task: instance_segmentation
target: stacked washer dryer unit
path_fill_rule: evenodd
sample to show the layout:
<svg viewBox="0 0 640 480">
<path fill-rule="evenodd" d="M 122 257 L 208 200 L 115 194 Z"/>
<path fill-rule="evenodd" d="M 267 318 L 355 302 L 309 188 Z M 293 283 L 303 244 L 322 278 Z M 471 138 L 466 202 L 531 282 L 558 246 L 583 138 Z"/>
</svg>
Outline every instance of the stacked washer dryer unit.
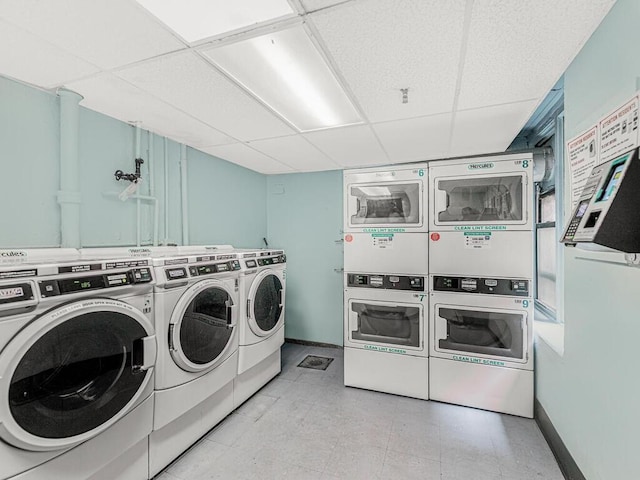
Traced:
<svg viewBox="0 0 640 480">
<path fill-rule="evenodd" d="M 430 399 L 528 417 L 533 417 L 533 311 L 532 290 L 533 268 L 533 159 L 531 154 L 505 155 L 444 161 L 430 164 L 430 307 Z"/>
<path fill-rule="evenodd" d="M 156 339 L 153 324 L 153 273 L 148 260 L 83 261 L 74 249 L 52 249 L 48 250 L 0 250 L 0 479 L 67 479 L 143 479 L 148 477 L 147 438 L 152 429 L 154 404 L 153 377 L 156 355 Z"/>
<path fill-rule="evenodd" d="M 156 305 L 156 328 L 159 333 L 158 366 L 156 376 L 156 411 L 154 417 L 154 429 L 149 438 L 149 463 L 151 476 L 156 475 L 167 465 L 226 416 L 233 411 L 233 381 L 237 374 L 238 357 L 239 277 L 240 264 L 237 253 L 228 252 L 185 253 L 153 259 L 157 281 L 155 297 Z"/>
<path fill-rule="evenodd" d="M 424 399 L 428 399 L 428 346 L 427 339 L 428 315 L 427 275 L 428 270 L 427 163 L 354 170 L 345 170 L 344 175 L 344 362 L 344 385 Z"/>
</svg>

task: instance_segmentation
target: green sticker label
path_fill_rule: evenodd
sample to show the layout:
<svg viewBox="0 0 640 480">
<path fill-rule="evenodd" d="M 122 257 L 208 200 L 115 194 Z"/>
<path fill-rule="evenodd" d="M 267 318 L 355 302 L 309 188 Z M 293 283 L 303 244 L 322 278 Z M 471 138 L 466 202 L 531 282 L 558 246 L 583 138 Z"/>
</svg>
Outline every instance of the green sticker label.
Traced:
<svg viewBox="0 0 640 480">
<path fill-rule="evenodd" d="M 491 232 L 490 231 L 482 232 L 478 231 L 480 232 L 463 232 L 464 236 L 491 236 Z"/>
<path fill-rule="evenodd" d="M 393 238 L 395 234 L 391 233 L 374 233 L 370 235 L 375 238 Z"/>
<path fill-rule="evenodd" d="M 505 362 L 494 360 L 484 359 L 472 357 L 465 356 L 453 355 L 453 360 L 477 364 L 497 366 L 505 366 Z"/>
<path fill-rule="evenodd" d="M 397 348 L 372 345 L 364 345 L 365 350 L 370 350 L 389 353 L 404 354 L 408 353 L 407 352 L 406 350 Z"/>
<path fill-rule="evenodd" d="M 365 233 L 402 233 L 406 231 L 405 228 L 364 228 L 363 231 Z"/>
<path fill-rule="evenodd" d="M 499 230 L 505 230 L 508 228 L 504 225 L 468 225 L 466 226 L 455 226 L 453 230 L 460 231 L 473 231 L 490 230 L 494 231 Z"/>
</svg>

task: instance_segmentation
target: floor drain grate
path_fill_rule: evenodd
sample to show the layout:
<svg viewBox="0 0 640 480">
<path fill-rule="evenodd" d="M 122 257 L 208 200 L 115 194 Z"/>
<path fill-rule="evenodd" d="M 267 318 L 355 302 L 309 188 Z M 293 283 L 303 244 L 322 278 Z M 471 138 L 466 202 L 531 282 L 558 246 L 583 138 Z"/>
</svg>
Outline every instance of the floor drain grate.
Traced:
<svg viewBox="0 0 640 480">
<path fill-rule="evenodd" d="M 312 355 L 308 355 L 298 366 L 299 367 L 315 369 L 320 370 L 326 370 L 330 363 L 334 360 L 333 358 L 316 356 Z"/>
</svg>

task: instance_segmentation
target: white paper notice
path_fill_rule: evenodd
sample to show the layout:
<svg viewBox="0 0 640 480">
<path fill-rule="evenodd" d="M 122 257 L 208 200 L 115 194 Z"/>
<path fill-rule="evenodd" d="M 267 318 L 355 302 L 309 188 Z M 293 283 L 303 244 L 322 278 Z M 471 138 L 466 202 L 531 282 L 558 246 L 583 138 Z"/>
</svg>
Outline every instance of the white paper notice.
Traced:
<svg viewBox="0 0 640 480">
<path fill-rule="evenodd" d="M 632 149 L 638 145 L 638 96 L 635 97 L 613 112 L 603 118 L 600 122 L 600 153 L 598 164 L 602 163 L 616 157 L 620 154 Z"/>
<path fill-rule="evenodd" d="M 571 171 L 570 183 L 572 208 L 575 207 L 581 194 L 583 188 L 598 157 L 598 126 L 595 126 L 590 129 L 575 137 L 567 142 L 567 156 Z"/>
</svg>

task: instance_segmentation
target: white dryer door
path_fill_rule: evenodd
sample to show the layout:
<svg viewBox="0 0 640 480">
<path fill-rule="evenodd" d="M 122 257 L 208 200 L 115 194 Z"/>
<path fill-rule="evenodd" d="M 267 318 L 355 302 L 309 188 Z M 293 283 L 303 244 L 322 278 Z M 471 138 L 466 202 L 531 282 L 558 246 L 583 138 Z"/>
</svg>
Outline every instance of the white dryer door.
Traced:
<svg viewBox="0 0 640 480">
<path fill-rule="evenodd" d="M 237 320 L 236 304 L 233 299 L 233 288 L 222 280 L 208 279 L 199 282 L 188 288 L 177 303 L 172 315 L 169 327 L 169 349 L 175 363 L 185 371 L 194 372 L 200 372 L 211 368 L 219 363 L 232 346 Z"/>
<path fill-rule="evenodd" d="M 285 300 L 284 277 L 282 272 L 270 269 L 266 269 L 259 273 L 253 280 L 249 293 L 247 301 L 247 317 L 249 326 L 254 334 L 261 337 L 266 337 L 274 333 L 284 322 L 284 304 Z"/>
<path fill-rule="evenodd" d="M 36 318 L 17 334 L 0 353 L 0 436 L 9 443 L 24 450 L 41 451 L 64 449 L 76 445 L 97 435 L 128 413 L 138 400 L 150 380 L 156 356 L 156 341 L 152 325 L 139 310 L 123 302 L 106 299 L 88 299 L 67 304 Z"/>
</svg>

